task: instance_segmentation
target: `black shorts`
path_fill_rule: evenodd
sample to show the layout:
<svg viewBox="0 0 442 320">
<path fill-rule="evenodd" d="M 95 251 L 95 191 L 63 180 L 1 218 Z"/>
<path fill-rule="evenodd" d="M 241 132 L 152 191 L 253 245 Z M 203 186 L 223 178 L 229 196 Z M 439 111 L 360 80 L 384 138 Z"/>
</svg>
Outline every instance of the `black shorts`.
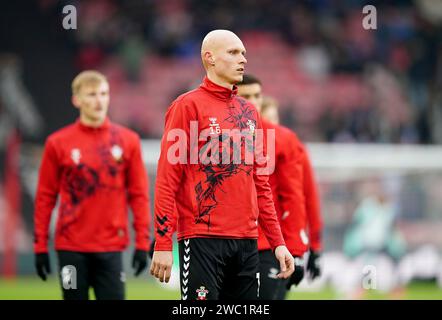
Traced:
<svg viewBox="0 0 442 320">
<path fill-rule="evenodd" d="M 286 286 L 288 282 L 288 279 L 281 279 L 277 278 L 277 275 L 280 271 L 280 265 L 274 254 L 271 250 L 263 250 L 259 251 L 260 267 L 259 265 L 260 279 L 260 300 L 284 300 L 287 292 Z"/>
<path fill-rule="evenodd" d="M 66 251 L 57 251 L 59 266 L 59 276 L 64 300 L 85 300 L 89 299 L 89 288 L 92 287 L 97 300 L 123 300 L 125 297 L 125 275 L 123 270 L 122 257 L 122 252 L 111 252 L 89 253 Z"/>
<path fill-rule="evenodd" d="M 193 238 L 179 241 L 180 274 L 181 296 L 182 300 L 229 300 L 233 299 L 250 300 L 256 300 L 258 297 L 259 283 L 259 275 L 258 270 L 259 260 L 256 240 L 252 239 L 197 238 Z"/>
</svg>

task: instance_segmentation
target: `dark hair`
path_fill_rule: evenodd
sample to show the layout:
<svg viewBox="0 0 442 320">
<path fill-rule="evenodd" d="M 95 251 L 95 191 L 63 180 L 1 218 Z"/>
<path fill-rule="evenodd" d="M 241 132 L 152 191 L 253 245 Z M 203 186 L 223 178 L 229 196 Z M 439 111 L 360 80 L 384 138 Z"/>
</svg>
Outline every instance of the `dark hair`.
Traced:
<svg viewBox="0 0 442 320">
<path fill-rule="evenodd" d="M 250 74 L 245 74 L 243 77 L 243 78 L 242 82 L 241 82 L 236 85 L 246 85 L 257 84 L 262 85 L 260 80 L 256 77 Z"/>
</svg>

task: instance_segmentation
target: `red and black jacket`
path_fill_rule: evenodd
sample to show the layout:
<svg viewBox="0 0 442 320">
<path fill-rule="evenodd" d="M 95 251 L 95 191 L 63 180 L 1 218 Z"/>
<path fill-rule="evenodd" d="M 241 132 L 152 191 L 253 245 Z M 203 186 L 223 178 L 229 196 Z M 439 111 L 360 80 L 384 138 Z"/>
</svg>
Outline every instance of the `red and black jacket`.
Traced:
<svg viewBox="0 0 442 320">
<path fill-rule="evenodd" d="M 236 96 L 236 87 L 232 90 L 219 86 L 205 78 L 200 87 L 177 98 L 170 106 L 165 117 L 165 130 L 161 144 L 161 152 L 157 170 L 155 193 L 155 231 L 156 241 L 155 250 L 168 251 L 172 249 L 172 236 L 177 221 L 178 240 L 197 237 L 248 238 L 256 239 L 258 235 L 258 219 L 273 249 L 284 244 L 272 199 L 272 195 L 267 175 L 256 174 L 265 165 L 256 161 L 250 164 L 246 164 L 243 151 L 240 161 L 223 164 L 203 163 L 199 159 L 195 162 L 189 159 L 195 150 L 197 155 L 204 151 L 207 141 L 198 141 L 190 148 L 191 136 L 207 134 L 224 143 L 228 143 L 223 134 L 223 129 L 253 130 L 262 128 L 260 117 L 255 107 L 244 99 Z M 184 148 L 185 162 L 170 161 L 170 155 L 178 155 L 179 141 L 187 140 Z"/>
<path fill-rule="evenodd" d="M 137 134 L 127 128 L 111 123 L 107 118 L 103 125 L 97 128 L 88 127 L 78 121 L 54 133 L 47 138 L 39 174 L 34 216 L 35 228 L 34 251 L 39 253 L 48 251 L 48 238 L 51 215 L 59 195 L 59 212 L 55 237 L 55 249 L 88 252 L 120 251 L 125 249 L 129 241 L 128 222 L 128 206 L 132 208 L 134 219 L 133 226 L 136 233 L 136 249 L 148 250 L 150 245 L 149 231 L 151 219 L 148 194 L 148 179 L 141 155 L 140 140 Z"/>
</svg>

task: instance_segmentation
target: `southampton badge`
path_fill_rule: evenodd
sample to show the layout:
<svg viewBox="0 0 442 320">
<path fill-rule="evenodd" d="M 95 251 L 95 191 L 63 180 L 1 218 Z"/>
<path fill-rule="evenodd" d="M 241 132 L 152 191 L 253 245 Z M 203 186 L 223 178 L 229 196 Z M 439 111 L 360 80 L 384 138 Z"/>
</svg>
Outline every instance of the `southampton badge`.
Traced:
<svg viewBox="0 0 442 320">
<path fill-rule="evenodd" d="M 122 160 L 123 150 L 120 146 L 116 145 L 113 145 L 110 151 L 112 156 L 116 162 L 121 162 Z"/>
<path fill-rule="evenodd" d="M 206 300 L 206 295 L 207 295 L 209 291 L 207 289 L 206 290 L 204 286 L 200 286 L 200 288 L 195 291 L 198 293 L 197 300 Z"/>
<path fill-rule="evenodd" d="M 250 132 L 253 136 L 255 132 L 255 123 L 254 121 L 249 119 L 247 122 L 247 124 L 249 127 Z"/>
</svg>

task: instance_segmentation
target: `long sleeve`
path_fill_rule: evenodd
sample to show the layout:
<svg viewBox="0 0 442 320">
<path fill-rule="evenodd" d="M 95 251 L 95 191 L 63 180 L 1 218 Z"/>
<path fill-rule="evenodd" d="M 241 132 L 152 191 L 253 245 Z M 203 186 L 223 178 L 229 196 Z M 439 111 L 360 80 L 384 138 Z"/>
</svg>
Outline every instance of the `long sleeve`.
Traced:
<svg viewBox="0 0 442 320">
<path fill-rule="evenodd" d="M 255 156 L 254 175 L 254 179 L 257 195 L 259 213 L 258 220 L 264 234 L 273 250 L 278 246 L 285 244 L 277 217 L 273 200 L 272 191 L 269 182 L 269 174 L 271 174 L 271 170 L 264 174 L 266 170 L 262 170 L 268 165 L 270 169 L 272 165 L 267 162 L 263 163 Z M 264 139 L 258 134 L 256 138 L 256 147 L 258 150 L 258 154 L 260 154 L 259 148 L 264 152 L 261 154 L 267 154 L 267 147 Z M 258 118 L 258 129 L 263 129 L 262 128 L 262 124 L 260 118 Z M 269 155 L 266 157 L 272 157 L 271 153 L 272 153 L 271 146 L 269 146 Z M 264 130 L 259 130 L 258 133 L 263 131 Z M 274 158 L 274 151 L 273 156 Z"/>
<path fill-rule="evenodd" d="M 305 176 L 304 189 L 306 201 L 306 209 L 309 233 L 310 243 L 310 248 L 315 251 L 319 251 L 322 249 L 321 238 L 321 234 L 323 225 L 320 210 L 320 202 L 318 194 L 317 187 L 311 162 L 307 151 L 304 146 L 304 153 L 305 155 L 303 164 L 304 176 Z"/>
<path fill-rule="evenodd" d="M 55 148 L 52 141 L 48 139 L 45 145 L 41 164 L 39 172 L 39 177 L 35 202 L 34 217 L 34 249 L 35 253 L 43 253 L 48 251 L 49 223 L 50 225 L 51 215 L 56 203 L 60 183 L 59 178 L 59 165 Z"/>
<path fill-rule="evenodd" d="M 305 201 L 304 195 L 303 176 L 303 162 L 304 158 L 303 151 L 298 144 L 296 136 L 292 135 L 286 135 L 286 139 L 282 139 L 284 152 L 280 158 L 275 172 L 278 182 L 278 195 L 282 210 L 281 225 L 284 238 L 288 248 L 292 255 L 302 256 L 307 249 L 307 235 L 305 234 L 306 224 L 306 213 L 304 205 Z"/>
<path fill-rule="evenodd" d="M 176 214 L 176 195 L 179 189 L 182 179 L 185 166 L 184 162 L 188 161 L 190 137 L 190 121 L 195 119 L 195 115 L 191 115 L 190 108 L 186 108 L 186 106 L 182 100 L 177 100 L 171 106 L 166 114 L 165 121 L 165 129 L 161 143 L 161 151 L 158 163 L 155 191 L 155 204 L 154 202 L 155 218 L 154 224 L 156 241 L 155 250 L 160 251 L 168 251 L 172 250 L 172 236 L 176 228 L 177 219 Z"/>
<path fill-rule="evenodd" d="M 135 242 L 136 249 L 145 250 L 149 250 L 150 246 L 150 233 L 151 217 L 149 203 L 149 197 L 148 193 L 149 187 L 147 175 L 147 172 L 144 165 L 141 154 L 140 140 L 138 136 L 134 144 L 134 150 L 131 157 L 130 164 L 128 168 L 128 183 L 127 187 L 128 193 L 128 201 L 132 209 L 134 218 L 133 221 L 133 226 L 136 235 Z"/>
</svg>

